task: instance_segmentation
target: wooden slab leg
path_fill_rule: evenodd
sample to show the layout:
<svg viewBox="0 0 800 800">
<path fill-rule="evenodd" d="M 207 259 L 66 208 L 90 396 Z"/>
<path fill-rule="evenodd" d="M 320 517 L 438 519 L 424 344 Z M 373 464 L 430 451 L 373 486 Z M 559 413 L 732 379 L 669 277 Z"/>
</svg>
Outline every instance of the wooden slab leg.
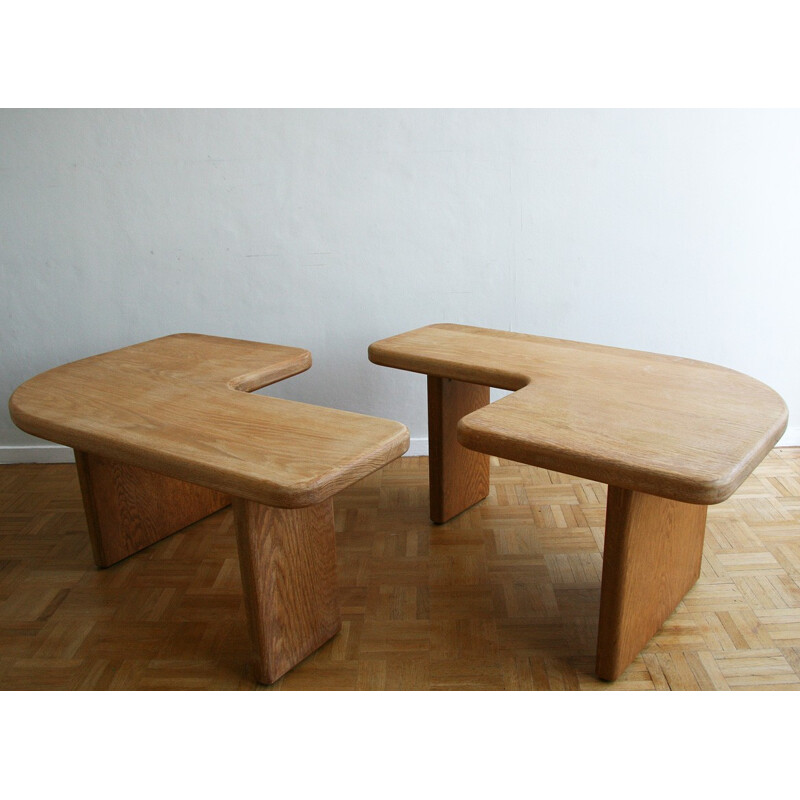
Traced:
<svg viewBox="0 0 800 800">
<path fill-rule="evenodd" d="M 230 503 L 230 498 L 223 493 L 81 451 L 75 450 L 76 463 L 94 558 L 98 567 L 107 567 L 205 517 Z"/>
<path fill-rule="evenodd" d="M 428 375 L 429 482 L 430 490 L 430 517 L 436 523 L 444 523 L 487 496 L 489 489 L 489 456 L 463 447 L 457 440 L 457 423 L 463 416 L 488 404 L 490 399 L 490 388 L 486 386 Z"/>
<path fill-rule="evenodd" d="M 607 508 L 596 666 L 597 677 L 607 680 L 615 680 L 659 629 L 700 575 L 707 506 L 684 503 L 609 485 Z"/>
<path fill-rule="evenodd" d="M 249 629 L 256 656 L 256 677 L 262 683 L 272 683 L 340 631 L 341 622 L 336 593 L 335 541 L 332 500 L 300 509 L 282 509 L 236 498 L 233 502 L 240 565 Z"/>
</svg>

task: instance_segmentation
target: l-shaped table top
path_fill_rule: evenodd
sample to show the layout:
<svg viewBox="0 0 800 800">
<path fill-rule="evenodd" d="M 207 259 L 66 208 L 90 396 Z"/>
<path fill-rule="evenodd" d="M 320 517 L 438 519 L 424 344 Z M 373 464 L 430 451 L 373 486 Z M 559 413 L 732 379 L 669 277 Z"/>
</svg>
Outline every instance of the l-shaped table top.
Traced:
<svg viewBox="0 0 800 800">
<path fill-rule="evenodd" d="M 269 505 L 298 508 L 325 500 L 344 487 L 404 453 L 408 446 L 408 430 L 399 422 L 271 397 L 248 393 L 304 371 L 311 366 L 311 354 L 304 349 L 195 334 L 176 334 L 73 362 L 44 372 L 21 385 L 8 401 L 12 419 L 23 430 L 49 440 Z"/>
<path fill-rule="evenodd" d="M 789 420 L 785 403 L 774 390 L 753 378 L 720 366 L 678 357 L 453 324 L 439 324 L 421 328 L 376 342 L 369 347 L 369 360 L 380 365 L 509 390 L 514 393 L 462 418 L 457 434 L 462 445 L 478 451 L 622 487 L 692 503 L 714 504 L 730 496 L 780 438 Z"/>
</svg>

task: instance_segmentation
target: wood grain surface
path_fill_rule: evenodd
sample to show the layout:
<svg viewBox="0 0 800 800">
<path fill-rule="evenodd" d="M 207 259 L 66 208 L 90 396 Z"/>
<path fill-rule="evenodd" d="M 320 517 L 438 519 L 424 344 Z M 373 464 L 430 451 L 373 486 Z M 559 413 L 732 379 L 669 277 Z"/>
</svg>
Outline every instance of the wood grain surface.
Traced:
<svg viewBox="0 0 800 800">
<path fill-rule="evenodd" d="M 271 684 L 337 633 L 342 625 L 336 593 L 336 563 L 333 509 L 331 500 L 301 509 L 275 508 L 236 498 L 233 502 L 239 560 L 250 635 L 256 655 L 255 669 L 258 681 Z"/>
<path fill-rule="evenodd" d="M 76 450 L 76 464 L 83 497 L 88 529 L 97 566 L 105 568 L 217 511 L 231 502 L 229 497 L 219 492 Z"/>
<path fill-rule="evenodd" d="M 369 416 L 248 393 L 308 369 L 311 355 L 303 349 L 192 334 L 179 334 L 135 345 L 61 366 L 32 378 L 17 389 L 8 403 L 12 419 L 23 430 L 54 442 L 236 496 L 280 507 L 299 507 L 316 504 L 406 452 L 409 432 L 399 423 Z"/>
<path fill-rule="evenodd" d="M 490 399 L 489 387 L 443 378 L 428 376 L 429 478 L 431 519 L 439 524 L 445 522 L 486 497 L 489 490 L 489 455 L 464 448 L 457 440 L 457 424 L 463 416 L 488 404 Z"/>
<path fill-rule="evenodd" d="M 376 364 L 510 390 L 514 393 L 463 418 L 458 427 L 458 439 L 464 446 L 485 453 L 679 501 L 703 504 L 718 503 L 730 496 L 779 439 L 786 427 L 789 412 L 780 396 L 763 383 L 735 371 L 707 363 L 670 356 L 459 325 L 441 324 L 418 329 L 371 344 L 368 358 Z"/>
<path fill-rule="evenodd" d="M 614 683 L 596 678 L 595 667 L 606 500 L 605 485 L 493 457 L 488 498 L 442 526 L 431 522 L 428 512 L 428 459 L 401 458 L 334 497 L 338 597 L 342 618 L 342 631 L 269 687 L 256 682 L 239 570 L 234 515 L 229 507 L 103 571 L 94 567 L 74 465 L 0 465 L 0 690 L 467 690 L 648 692 L 653 691 L 800 691 L 800 448 L 774 450 L 728 501 L 709 507 L 700 577 L 665 623 Z"/>
<path fill-rule="evenodd" d="M 610 486 L 608 490 L 598 637 L 596 673 L 602 679 L 616 680 L 672 613 L 700 575 L 707 510 L 706 506 L 690 504 Z"/>
</svg>

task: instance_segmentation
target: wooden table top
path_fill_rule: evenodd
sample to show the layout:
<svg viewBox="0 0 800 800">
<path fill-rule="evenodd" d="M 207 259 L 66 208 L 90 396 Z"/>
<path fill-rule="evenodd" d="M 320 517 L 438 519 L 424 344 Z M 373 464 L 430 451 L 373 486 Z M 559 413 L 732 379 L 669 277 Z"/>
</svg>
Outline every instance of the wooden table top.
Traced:
<svg viewBox="0 0 800 800">
<path fill-rule="evenodd" d="M 13 421 L 23 430 L 45 439 L 266 504 L 282 507 L 300 507 L 320 502 L 403 454 L 410 443 L 407 429 L 395 421 L 248 393 L 309 369 L 311 354 L 303 349 L 194 334 L 176 334 L 77 361 L 40 374 L 18 387 L 8 403 Z"/>
<path fill-rule="evenodd" d="M 377 364 L 510 390 L 514 393 L 461 419 L 457 436 L 462 445 L 478 451 L 622 487 L 692 503 L 714 504 L 730 496 L 780 438 L 788 422 L 788 411 L 782 397 L 761 382 L 727 368 L 683 358 L 460 325 L 443 324 L 424 327 L 376 342 L 369 347 L 369 359 Z"/>
</svg>

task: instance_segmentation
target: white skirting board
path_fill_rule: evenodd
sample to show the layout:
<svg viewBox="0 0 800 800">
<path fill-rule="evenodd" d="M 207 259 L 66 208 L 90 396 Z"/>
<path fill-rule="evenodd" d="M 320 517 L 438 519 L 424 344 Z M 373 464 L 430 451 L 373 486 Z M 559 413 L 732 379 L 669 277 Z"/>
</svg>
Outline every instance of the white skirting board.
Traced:
<svg viewBox="0 0 800 800">
<path fill-rule="evenodd" d="M 420 456 L 428 456 L 428 441 L 427 437 L 420 437 L 418 438 L 411 438 L 409 448 L 403 457 Z"/>
<path fill-rule="evenodd" d="M 0 464 L 43 463 L 74 463 L 74 454 L 72 449 L 65 446 L 54 444 L 44 444 L 40 445 L 10 446 L 0 446 Z M 428 456 L 428 441 L 426 437 L 411 438 L 410 446 L 405 456 Z"/>
<path fill-rule="evenodd" d="M 54 444 L 45 444 L 41 445 L 7 446 L 0 446 L 0 464 L 45 463 L 74 463 L 75 460 L 73 450 L 65 446 Z"/>
<path fill-rule="evenodd" d="M 0 446 L 0 464 L 39 463 L 74 463 L 73 449 L 61 445 L 51 444 L 42 445 L 10 446 Z M 428 456 L 428 439 L 424 437 L 411 438 L 409 449 L 404 456 Z M 800 427 L 790 427 L 778 443 L 777 447 L 795 447 L 800 446 Z"/>
</svg>

